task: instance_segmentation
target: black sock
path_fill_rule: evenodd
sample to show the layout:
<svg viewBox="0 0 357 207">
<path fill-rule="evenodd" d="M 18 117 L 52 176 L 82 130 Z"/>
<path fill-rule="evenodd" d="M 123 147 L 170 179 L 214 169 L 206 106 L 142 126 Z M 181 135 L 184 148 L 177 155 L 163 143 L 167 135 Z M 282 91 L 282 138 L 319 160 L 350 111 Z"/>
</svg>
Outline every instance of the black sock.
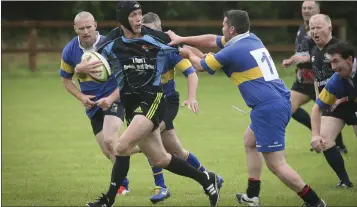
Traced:
<svg viewBox="0 0 357 207">
<path fill-rule="evenodd" d="M 106 195 L 108 196 L 111 201 L 114 201 L 118 190 L 125 177 L 127 176 L 129 170 L 130 160 L 130 156 L 116 156 L 116 159 L 112 169 L 111 180 L 110 186 L 108 191 Z"/>
<path fill-rule="evenodd" d="M 304 109 L 300 108 L 299 108 L 295 111 L 296 112 L 292 114 L 292 118 L 294 119 L 305 126 L 311 130 L 311 120 L 309 115 Z"/>
<path fill-rule="evenodd" d="M 323 152 L 325 157 L 327 161 L 331 167 L 335 172 L 341 181 L 342 181 L 346 184 L 350 184 L 350 182 L 346 169 L 345 170 L 344 160 L 342 156 L 339 151 L 338 151 L 336 146 L 333 146 L 333 147 Z"/>
<path fill-rule="evenodd" d="M 343 143 L 343 139 L 341 131 L 337 136 L 335 141 L 336 145 L 337 146 L 341 148 L 345 148 L 345 145 Z"/>
<path fill-rule="evenodd" d="M 248 187 L 246 191 L 248 197 L 251 198 L 255 197 L 259 197 L 261 181 L 253 178 L 249 178 L 248 181 Z"/>
<path fill-rule="evenodd" d="M 169 164 L 165 169 L 175 174 L 191 178 L 198 182 L 204 187 L 208 187 L 208 182 L 207 175 L 203 172 L 193 167 L 185 161 L 182 159 L 173 155 L 172 154 L 172 158 Z"/>
<path fill-rule="evenodd" d="M 305 185 L 305 186 L 298 194 L 304 201 L 305 202 L 309 204 L 313 204 L 311 205 L 317 204 L 320 200 L 320 199 L 314 190 L 307 185 Z"/>
</svg>

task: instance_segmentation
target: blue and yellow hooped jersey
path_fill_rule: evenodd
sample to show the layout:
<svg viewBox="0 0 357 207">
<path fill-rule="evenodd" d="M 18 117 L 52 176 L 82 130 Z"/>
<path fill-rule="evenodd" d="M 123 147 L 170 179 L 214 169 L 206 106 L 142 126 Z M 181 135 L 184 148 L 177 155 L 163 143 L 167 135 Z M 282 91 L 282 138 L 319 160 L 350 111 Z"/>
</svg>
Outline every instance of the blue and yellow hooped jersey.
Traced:
<svg viewBox="0 0 357 207">
<path fill-rule="evenodd" d="M 167 97 L 171 95 L 176 91 L 175 74 L 176 70 L 180 71 L 187 77 L 191 74 L 195 72 L 195 70 L 192 66 L 191 62 L 187 59 L 183 59 L 181 56 L 176 53 L 170 53 L 167 65 L 162 73 L 161 80 L 162 85 L 165 97 Z"/>
<path fill-rule="evenodd" d="M 79 41 L 78 36 L 70 41 L 65 47 L 62 52 L 61 64 L 59 73 L 62 78 L 72 79 L 74 74 L 74 69 L 81 61 L 81 57 L 86 50 L 80 45 Z M 115 79 L 111 77 L 109 77 L 108 81 L 104 83 L 101 83 L 94 80 L 88 75 L 84 75 L 83 77 L 77 77 L 80 88 L 83 94 L 90 95 L 94 95 L 96 96 L 94 100 L 98 100 L 111 94 L 117 87 L 117 83 Z M 88 117 L 92 117 L 99 107 L 95 106 L 89 110 L 85 110 Z M 93 46 L 95 48 L 96 44 L 100 41 L 104 39 L 104 36 L 99 35 L 96 42 Z"/>
<path fill-rule="evenodd" d="M 340 98 L 348 97 L 349 99 L 357 104 L 357 85 L 356 83 L 357 75 L 355 75 L 354 79 L 345 79 L 340 77 L 338 73 L 334 73 L 328 81 L 324 88 L 319 95 L 318 99 L 316 100 L 316 104 L 318 104 L 320 108 L 325 109 L 329 109 L 331 105 L 335 103 L 337 99 L 342 99 Z"/>
<path fill-rule="evenodd" d="M 217 45 L 223 49 L 215 54 L 208 54 L 205 59 L 201 59 L 201 65 L 208 73 L 213 74 L 218 70 L 223 69 L 224 73 L 230 78 L 240 91 L 244 100 L 249 107 L 254 107 L 272 100 L 284 99 L 290 99 L 290 92 L 286 87 L 283 81 L 280 79 L 271 55 L 257 36 L 248 32 L 235 37 L 226 43 L 224 37 L 220 36 L 217 36 L 216 41 Z"/>
</svg>

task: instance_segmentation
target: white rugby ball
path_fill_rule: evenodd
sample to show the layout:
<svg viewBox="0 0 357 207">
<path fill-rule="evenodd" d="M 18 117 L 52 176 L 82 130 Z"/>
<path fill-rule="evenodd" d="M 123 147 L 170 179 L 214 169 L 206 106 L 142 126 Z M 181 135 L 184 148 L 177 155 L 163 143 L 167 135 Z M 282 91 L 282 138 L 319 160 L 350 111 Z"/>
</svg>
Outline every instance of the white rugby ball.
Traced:
<svg viewBox="0 0 357 207">
<path fill-rule="evenodd" d="M 82 55 L 81 60 L 84 61 L 96 61 L 98 60 L 102 62 L 104 64 L 96 69 L 100 69 L 100 72 L 95 73 L 93 74 L 89 74 L 93 80 L 100 82 L 104 82 L 108 80 L 108 78 L 111 74 L 111 69 L 109 64 L 107 60 L 100 54 L 96 52 L 86 52 Z"/>
</svg>

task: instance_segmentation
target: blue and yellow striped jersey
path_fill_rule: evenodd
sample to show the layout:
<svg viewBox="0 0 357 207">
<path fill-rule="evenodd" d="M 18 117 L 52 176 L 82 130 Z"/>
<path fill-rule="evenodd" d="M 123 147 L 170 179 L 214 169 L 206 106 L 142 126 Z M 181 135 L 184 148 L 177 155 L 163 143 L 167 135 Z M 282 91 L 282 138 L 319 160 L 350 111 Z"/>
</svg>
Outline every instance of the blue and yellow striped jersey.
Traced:
<svg viewBox="0 0 357 207">
<path fill-rule="evenodd" d="M 260 39 L 254 34 L 248 32 L 235 37 L 226 43 L 224 37 L 217 36 L 216 41 L 217 45 L 223 49 L 215 54 L 208 54 L 205 58 L 201 60 L 201 65 L 208 73 L 213 74 L 218 70 L 223 69 L 224 73 L 230 78 L 240 91 L 247 105 L 252 108 L 266 102 L 283 98 L 290 99 L 290 92 L 286 87 L 283 81 L 279 77 L 274 63 L 272 58 Z"/>
<path fill-rule="evenodd" d="M 186 77 L 191 74 L 195 72 L 195 70 L 192 66 L 191 62 L 187 59 L 183 59 L 181 56 L 176 53 L 170 53 L 167 65 L 162 73 L 161 80 L 162 85 L 165 96 L 166 97 L 170 96 L 171 95 L 176 91 L 175 74 L 176 70 L 178 70 L 182 72 L 185 76 Z"/>
<path fill-rule="evenodd" d="M 70 41 L 64 48 L 62 52 L 62 55 L 59 74 L 62 78 L 72 79 L 74 74 L 74 70 L 75 66 L 81 62 L 81 57 L 86 50 L 80 45 L 79 40 L 77 36 Z M 98 100 L 111 94 L 117 87 L 117 83 L 115 79 L 110 77 L 107 82 L 103 83 L 98 82 L 94 80 L 88 75 L 84 75 L 84 76 L 80 78 L 77 75 L 78 82 L 81 90 L 83 94 L 90 95 L 94 95 L 96 96 L 94 100 Z M 99 108 L 100 107 L 94 107 L 86 111 L 87 117 L 92 117 Z M 103 40 L 105 36 L 98 35 L 97 42 L 92 46 L 95 48 L 99 41 Z"/>
<path fill-rule="evenodd" d="M 357 79 L 356 74 L 354 78 L 355 79 L 345 79 L 340 77 L 338 73 L 334 73 L 328 81 L 324 88 L 319 95 L 318 99 L 316 100 L 316 104 L 318 104 L 320 108 L 327 109 L 336 102 L 337 99 L 340 99 L 344 97 L 348 97 L 354 100 L 348 100 L 357 103 L 357 83 L 356 79 Z"/>
</svg>

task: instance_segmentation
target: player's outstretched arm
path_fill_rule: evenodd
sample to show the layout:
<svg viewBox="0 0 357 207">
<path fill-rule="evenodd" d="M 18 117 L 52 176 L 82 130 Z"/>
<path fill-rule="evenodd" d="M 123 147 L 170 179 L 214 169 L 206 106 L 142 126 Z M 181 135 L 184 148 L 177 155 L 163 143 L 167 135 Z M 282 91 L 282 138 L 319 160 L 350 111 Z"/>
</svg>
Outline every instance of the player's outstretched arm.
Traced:
<svg viewBox="0 0 357 207">
<path fill-rule="evenodd" d="M 190 74 L 189 74 L 187 78 L 188 96 L 189 97 L 185 100 L 183 104 L 186 105 L 187 105 L 188 109 L 194 112 L 194 113 L 198 113 L 199 111 L 198 103 L 196 99 L 197 90 L 198 84 L 198 77 L 196 73 L 194 72 Z"/>
<path fill-rule="evenodd" d="M 202 67 L 202 66 L 200 62 L 201 60 L 201 58 L 192 52 L 190 48 L 187 46 L 185 46 L 179 49 L 180 55 L 184 58 L 189 59 L 189 60 L 193 66 L 196 70 L 202 72 L 206 70 Z"/>
<path fill-rule="evenodd" d="M 165 33 L 168 34 L 171 40 L 172 41 L 168 44 L 171 45 L 186 44 L 191 45 L 197 47 L 203 47 L 218 48 L 218 46 L 216 42 L 217 35 L 207 34 L 206 35 L 192 36 L 183 37 L 176 34 L 172 31 L 170 30 Z"/>
</svg>

